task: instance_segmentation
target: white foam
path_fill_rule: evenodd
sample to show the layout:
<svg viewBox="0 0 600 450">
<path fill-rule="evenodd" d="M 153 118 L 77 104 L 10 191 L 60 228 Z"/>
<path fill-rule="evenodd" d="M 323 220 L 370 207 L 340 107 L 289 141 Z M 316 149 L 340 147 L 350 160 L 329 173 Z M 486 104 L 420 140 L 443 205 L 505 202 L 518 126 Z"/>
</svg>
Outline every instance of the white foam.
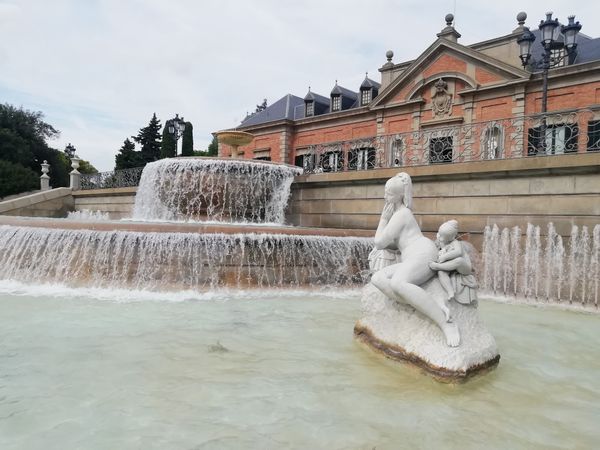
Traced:
<svg viewBox="0 0 600 450">
<path fill-rule="evenodd" d="M 331 288 L 293 289 L 278 288 L 274 289 L 234 289 L 224 288 L 207 291 L 184 290 L 172 292 L 124 289 L 113 289 L 90 287 L 72 287 L 59 283 L 32 284 L 13 280 L 0 280 L 0 294 L 35 297 L 70 298 L 83 298 L 120 303 L 151 301 L 178 302 L 193 301 L 226 301 L 232 299 L 241 299 L 253 301 L 269 298 L 299 298 L 306 299 L 325 298 L 352 301 L 360 298 L 360 288 L 347 289 Z"/>
</svg>

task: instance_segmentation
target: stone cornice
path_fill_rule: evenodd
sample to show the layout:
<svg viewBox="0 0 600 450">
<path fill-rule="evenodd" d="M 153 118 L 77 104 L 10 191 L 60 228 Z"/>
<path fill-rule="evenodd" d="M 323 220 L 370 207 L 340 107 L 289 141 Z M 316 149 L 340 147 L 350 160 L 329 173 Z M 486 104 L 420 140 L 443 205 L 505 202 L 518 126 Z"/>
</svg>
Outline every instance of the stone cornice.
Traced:
<svg viewBox="0 0 600 450">
<path fill-rule="evenodd" d="M 420 124 L 421 128 L 435 127 L 442 125 L 456 125 L 463 122 L 464 118 L 461 116 L 454 116 L 456 117 L 449 116 L 451 117 L 446 117 L 438 119 L 435 119 L 427 121 L 422 121 Z"/>
<path fill-rule="evenodd" d="M 368 114 L 371 112 L 369 106 L 361 106 L 363 107 L 354 108 L 333 113 L 330 113 L 314 116 L 304 118 L 294 121 L 294 125 L 301 125 L 313 123 L 317 122 L 321 123 L 325 121 L 331 121 L 342 118 L 351 117 L 364 114 Z"/>
<path fill-rule="evenodd" d="M 408 101 L 390 104 L 380 105 L 372 107 L 372 111 L 377 111 L 393 109 L 425 103 L 425 99 L 418 97 Z"/>
<path fill-rule="evenodd" d="M 526 84 L 529 80 L 529 78 L 523 78 L 525 79 L 520 79 L 508 81 L 503 82 L 489 85 L 481 85 L 474 88 L 468 88 L 457 92 L 458 95 L 463 96 L 473 94 L 479 92 L 498 90 L 504 88 L 509 88 L 515 86 L 522 85 Z"/>
<path fill-rule="evenodd" d="M 514 40 L 518 39 L 523 33 L 522 31 L 517 31 L 506 35 L 479 42 L 468 46 L 470 48 L 477 51 L 491 47 L 493 47 L 500 43 L 505 43 Z"/>
</svg>

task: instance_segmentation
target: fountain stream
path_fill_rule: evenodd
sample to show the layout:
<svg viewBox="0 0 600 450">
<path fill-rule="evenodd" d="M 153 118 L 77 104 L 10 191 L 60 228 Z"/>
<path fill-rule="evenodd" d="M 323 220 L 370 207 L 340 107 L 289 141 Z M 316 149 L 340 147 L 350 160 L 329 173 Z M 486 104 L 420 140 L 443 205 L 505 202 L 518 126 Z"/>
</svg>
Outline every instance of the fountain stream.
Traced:
<svg viewBox="0 0 600 450">
<path fill-rule="evenodd" d="M 174 158 L 161 160 L 148 164 L 144 169 L 136 196 L 133 214 L 133 220 L 202 220 L 238 223 L 242 222 L 282 224 L 294 176 L 301 174 L 302 170 L 292 166 L 247 160 L 229 160 L 213 158 Z"/>
<path fill-rule="evenodd" d="M 367 273 L 367 256 L 372 244 L 371 232 L 296 228 L 284 226 L 284 216 L 293 179 L 302 170 L 288 165 L 234 159 L 202 158 L 173 158 L 150 163 L 144 168 L 134 207 L 133 221 L 115 222 L 91 213 L 70 215 L 69 220 L 6 218 L 0 219 L 0 279 L 104 288 L 114 287 L 160 291 L 188 289 L 202 291 L 223 287 L 280 287 L 364 284 Z"/>
<path fill-rule="evenodd" d="M 517 297 L 539 301 L 575 304 L 586 307 L 598 308 L 600 265 L 600 225 L 596 225 L 590 235 L 588 227 L 573 225 L 568 242 L 566 246 L 552 223 L 548 223 L 543 244 L 540 227 L 528 224 L 524 242 L 522 242 L 521 230 L 516 226 L 511 230 L 506 228 L 501 231 L 494 225 L 484 230 L 483 263 L 481 280 L 483 289 L 493 294 Z"/>
</svg>

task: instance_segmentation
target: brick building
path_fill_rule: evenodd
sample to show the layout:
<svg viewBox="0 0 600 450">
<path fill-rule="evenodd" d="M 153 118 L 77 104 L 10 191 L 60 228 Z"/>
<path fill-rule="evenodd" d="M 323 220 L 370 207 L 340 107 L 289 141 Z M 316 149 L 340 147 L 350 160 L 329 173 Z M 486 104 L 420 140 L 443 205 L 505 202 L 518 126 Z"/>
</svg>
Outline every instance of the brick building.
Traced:
<svg viewBox="0 0 600 450">
<path fill-rule="evenodd" d="M 543 53 L 539 30 L 532 31 L 536 38 L 531 50 L 532 58 L 525 70 L 521 64 L 518 40 L 527 29 L 525 25 L 526 13 L 517 15 L 518 26 L 509 34 L 467 46 L 458 43 L 460 35 L 454 27 L 452 15 L 446 16 L 446 24 L 432 44 L 415 60 L 395 63 L 391 50 L 386 53 L 387 61 L 379 70 L 381 76 L 379 82 L 366 77 L 360 86 L 350 89 L 335 84 L 327 97 L 310 91 L 302 98 L 289 93 L 262 111 L 248 117 L 236 128 L 256 135 L 252 143 L 238 150 L 246 158 L 264 159 L 303 166 L 308 173 L 334 172 L 512 158 L 544 154 L 583 153 L 600 149 L 600 40 L 580 33 L 575 57 L 566 57 L 564 48 L 557 48 L 552 55 L 555 66 L 548 72 L 548 114 L 542 116 L 542 71 L 536 68 L 536 59 Z M 220 145 L 220 156 L 228 156 L 231 150 L 225 145 Z"/>
</svg>

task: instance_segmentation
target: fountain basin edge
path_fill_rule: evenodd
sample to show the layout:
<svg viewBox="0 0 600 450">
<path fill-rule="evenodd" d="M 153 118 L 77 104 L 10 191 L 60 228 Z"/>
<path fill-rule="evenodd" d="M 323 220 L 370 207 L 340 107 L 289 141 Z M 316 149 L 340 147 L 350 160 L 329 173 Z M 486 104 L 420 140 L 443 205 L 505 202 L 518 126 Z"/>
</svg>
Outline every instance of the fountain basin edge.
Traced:
<svg viewBox="0 0 600 450">
<path fill-rule="evenodd" d="M 72 230 L 117 231 L 160 232 L 170 233 L 229 234 L 247 233 L 262 234 L 278 234 L 300 236 L 356 237 L 371 238 L 375 235 L 373 230 L 326 228 L 318 228 L 262 225 L 258 224 L 215 224 L 196 222 L 178 222 L 108 221 L 99 221 L 95 222 L 85 221 L 13 216 L 0 216 L 0 225 L 49 228 Z"/>
</svg>

